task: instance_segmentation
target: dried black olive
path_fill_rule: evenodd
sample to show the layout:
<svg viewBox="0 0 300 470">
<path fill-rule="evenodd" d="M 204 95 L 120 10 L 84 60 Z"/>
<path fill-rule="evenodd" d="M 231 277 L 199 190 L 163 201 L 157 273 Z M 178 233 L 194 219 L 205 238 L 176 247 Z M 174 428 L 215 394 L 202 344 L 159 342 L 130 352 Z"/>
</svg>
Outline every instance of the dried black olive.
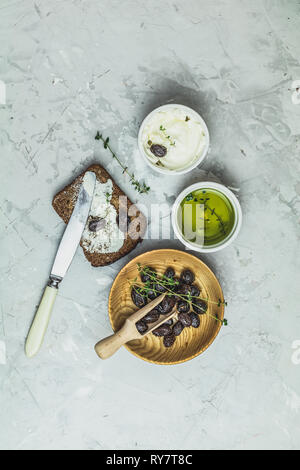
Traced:
<svg viewBox="0 0 300 470">
<path fill-rule="evenodd" d="M 173 291 L 174 293 L 178 292 L 179 286 L 180 286 L 180 282 L 179 278 L 175 277 L 173 278 L 174 284 L 174 285 L 169 286 L 169 289 Z"/>
<path fill-rule="evenodd" d="M 190 287 L 190 292 L 193 297 L 198 297 L 200 294 L 200 289 L 197 287 L 199 286 L 193 285 L 191 286 Z"/>
<path fill-rule="evenodd" d="M 157 144 L 152 144 L 150 148 L 150 151 L 158 158 L 164 158 L 167 153 L 167 149 L 165 146 Z"/>
<path fill-rule="evenodd" d="M 141 308 L 145 306 L 146 305 L 146 301 L 144 297 L 138 292 L 137 292 L 134 287 L 131 292 L 131 297 L 134 304 L 139 308 Z"/>
<path fill-rule="evenodd" d="M 169 313 L 168 308 L 168 307 L 165 303 L 161 302 L 156 308 L 160 314 L 165 315 Z"/>
<path fill-rule="evenodd" d="M 190 310 L 190 304 L 188 302 L 181 300 L 177 303 L 177 309 L 179 313 L 188 313 Z"/>
<path fill-rule="evenodd" d="M 145 283 L 149 281 L 150 280 L 150 276 L 149 275 L 145 273 L 141 273 L 141 276 L 140 276 L 143 283 Z"/>
<path fill-rule="evenodd" d="M 157 298 L 159 294 L 155 292 L 156 291 L 151 289 L 147 291 L 147 295 L 148 299 L 153 300 Z"/>
<path fill-rule="evenodd" d="M 154 287 L 155 290 L 161 294 L 166 292 L 168 290 L 161 284 L 155 284 Z"/>
<path fill-rule="evenodd" d="M 173 278 L 169 278 L 171 282 L 169 282 L 168 287 L 167 285 L 169 291 L 171 291 L 175 294 L 177 292 L 179 285 L 179 279 L 175 277 L 172 279 Z"/>
<path fill-rule="evenodd" d="M 187 296 L 191 291 L 191 287 L 189 285 L 185 284 L 183 284 L 181 283 L 178 287 L 177 292 L 178 294 Z"/>
<path fill-rule="evenodd" d="M 167 268 L 167 269 L 164 274 L 165 277 L 169 279 L 173 279 L 175 276 L 175 272 L 173 268 L 171 267 Z"/>
<path fill-rule="evenodd" d="M 96 232 L 104 228 L 106 224 L 106 223 L 105 219 L 101 218 L 93 218 L 89 223 L 89 225 L 88 226 L 90 231 L 95 232 Z"/>
<path fill-rule="evenodd" d="M 182 332 L 185 327 L 181 321 L 178 321 L 173 327 L 173 332 L 175 336 L 179 336 Z"/>
<path fill-rule="evenodd" d="M 169 296 L 165 297 L 165 301 L 168 306 L 169 310 L 169 312 L 171 312 L 175 306 L 176 302 L 175 296 Z"/>
<path fill-rule="evenodd" d="M 170 334 L 170 335 L 164 337 L 164 338 L 163 342 L 165 347 L 167 348 L 171 347 L 174 343 L 176 338 L 174 334 Z"/>
<path fill-rule="evenodd" d="M 169 319 L 171 320 L 167 320 L 164 324 L 165 325 L 172 326 L 173 324 L 173 319 Z"/>
<path fill-rule="evenodd" d="M 147 271 L 141 273 L 141 279 L 143 283 L 145 283 L 151 280 L 155 275 L 156 278 L 156 273 L 154 269 L 152 268 L 148 268 Z"/>
<path fill-rule="evenodd" d="M 195 276 L 193 272 L 187 269 L 181 273 L 180 279 L 182 283 L 190 285 L 193 284 L 194 280 L 195 280 Z"/>
<path fill-rule="evenodd" d="M 155 310 L 150 311 L 142 320 L 147 323 L 152 323 L 156 322 L 159 318 L 160 317 L 160 313 L 157 310 L 153 309 Z"/>
<path fill-rule="evenodd" d="M 192 320 L 189 314 L 190 313 L 180 313 L 178 316 L 178 320 L 185 326 L 183 327 L 187 327 L 191 326 L 192 322 Z"/>
<path fill-rule="evenodd" d="M 131 222 L 131 218 L 129 216 L 123 217 L 122 217 L 120 221 L 120 219 L 119 215 L 117 215 L 116 220 L 120 230 L 124 233 L 126 233 L 128 230 L 129 226 Z"/>
<path fill-rule="evenodd" d="M 171 326 L 164 324 L 162 325 L 153 331 L 153 334 L 156 336 L 160 337 L 170 335 L 172 332 Z"/>
<path fill-rule="evenodd" d="M 191 319 L 191 326 L 194 328 L 198 328 L 200 325 L 200 319 L 198 315 L 193 312 L 192 312 L 190 313 L 189 314 L 189 315 Z"/>
<path fill-rule="evenodd" d="M 142 320 L 140 320 L 136 323 L 136 327 L 139 333 L 141 334 L 145 333 L 148 329 L 148 327 L 146 323 Z"/>
<path fill-rule="evenodd" d="M 174 307 L 176 302 L 175 297 L 171 296 L 173 297 L 166 296 L 162 301 L 156 308 L 160 313 L 164 315 L 170 313 Z"/>
<path fill-rule="evenodd" d="M 193 300 L 193 308 L 194 312 L 200 315 L 206 313 L 208 307 L 207 303 L 203 300 L 199 299 L 195 299 L 197 300 Z"/>
</svg>

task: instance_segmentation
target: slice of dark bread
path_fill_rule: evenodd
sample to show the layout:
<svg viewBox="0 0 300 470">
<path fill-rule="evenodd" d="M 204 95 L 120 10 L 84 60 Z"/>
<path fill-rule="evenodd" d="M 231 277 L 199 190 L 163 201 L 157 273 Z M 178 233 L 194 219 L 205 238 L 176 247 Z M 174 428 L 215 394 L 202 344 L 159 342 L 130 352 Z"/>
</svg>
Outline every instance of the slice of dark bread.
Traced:
<svg viewBox="0 0 300 470">
<path fill-rule="evenodd" d="M 118 215 L 119 213 L 119 196 L 126 196 L 122 190 L 117 186 L 113 179 L 105 169 L 100 165 L 96 164 L 90 166 L 71 183 L 54 196 L 52 204 L 55 210 L 65 223 L 68 223 L 75 205 L 82 180 L 86 171 L 93 171 L 100 182 L 105 183 L 109 178 L 112 182 L 113 186 L 113 191 L 111 199 L 111 203 L 115 208 Z M 130 217 L 132 223 L 136 219 L 136 224 L 139 229 L 138 239 L 134 235 L 131 239 L 130 233 L 126 232 L 123 245 L 119 251 L 110 253 L 104 253 L 90 252 L 82 246 L 82 241 L 80 244 L 88 261 L 95 267 L 108 265 L 123 257 L 132 251 L 142 239 L 144 233 L 146 228 L 146 219 L 140 211 L 136 211 L 136 215 Z M 127 210 L 131 208 L 130 213 L 135 213 L 134 205 L 127 197 Z"/>
</svg>

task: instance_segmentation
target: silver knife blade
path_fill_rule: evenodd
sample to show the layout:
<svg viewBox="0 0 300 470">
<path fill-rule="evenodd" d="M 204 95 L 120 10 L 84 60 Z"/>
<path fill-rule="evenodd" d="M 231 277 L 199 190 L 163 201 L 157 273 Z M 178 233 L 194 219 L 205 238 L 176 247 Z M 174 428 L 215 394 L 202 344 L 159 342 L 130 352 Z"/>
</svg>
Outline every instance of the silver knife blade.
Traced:
<svg viewBox="0 0 300 470">
<path fill-rule="evenodd" d="M 82 184 L 80 188 L 76 204 L 60 243 L 52 269 L 51 276 L 56 276 L 62 278 L 64 277 L 71 263 L 81 239 L 84 228 L 87 220 L 91 205 L 96 181 L 96 176 L 94 172 L 86 172 L 84 176 Z"/>
</svg>

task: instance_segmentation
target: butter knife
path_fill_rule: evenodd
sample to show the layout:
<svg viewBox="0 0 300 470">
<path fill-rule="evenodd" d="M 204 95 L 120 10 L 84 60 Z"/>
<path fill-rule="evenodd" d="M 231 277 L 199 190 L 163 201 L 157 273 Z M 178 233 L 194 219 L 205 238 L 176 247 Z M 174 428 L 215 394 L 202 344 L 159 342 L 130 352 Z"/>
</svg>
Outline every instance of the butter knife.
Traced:
<svg viewBox="0 0 300 470">
<path fill-rule="evenodd" d="M 91 206 L 96 180 L 96 175 L 92 172 L 86 172 L 83 179 L 79 192 L 76 204 L 60 243 L 47 286 L 27 337 L 25 349 L 26 355 L 30 358 L 36 355 L 42 345 L 49 322 L 56 297 L 58 292 L 58 288 L 60 283 L 64 277 L 71 263 L 81 239 Z"/>
</svg>

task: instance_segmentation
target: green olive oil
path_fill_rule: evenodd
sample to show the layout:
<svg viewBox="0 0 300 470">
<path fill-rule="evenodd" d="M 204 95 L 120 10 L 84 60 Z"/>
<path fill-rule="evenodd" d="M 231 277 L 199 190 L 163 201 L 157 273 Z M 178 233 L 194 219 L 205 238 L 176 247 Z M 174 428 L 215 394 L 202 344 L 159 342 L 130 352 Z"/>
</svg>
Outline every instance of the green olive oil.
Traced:
<svg viewBox="0 0 300 470">
<path fill-rule="evenodd" d="M 224 241 L 231 233 L 235 223 L 235 213 L 232 205 L 228 198 L 222 193 L 213 189 L 199 189 L 187 195 L 181 204 L 178 214 L 178 222 L 184 237 L 188 241 L 206 247 L 216 245 Z"/>
</svg>

